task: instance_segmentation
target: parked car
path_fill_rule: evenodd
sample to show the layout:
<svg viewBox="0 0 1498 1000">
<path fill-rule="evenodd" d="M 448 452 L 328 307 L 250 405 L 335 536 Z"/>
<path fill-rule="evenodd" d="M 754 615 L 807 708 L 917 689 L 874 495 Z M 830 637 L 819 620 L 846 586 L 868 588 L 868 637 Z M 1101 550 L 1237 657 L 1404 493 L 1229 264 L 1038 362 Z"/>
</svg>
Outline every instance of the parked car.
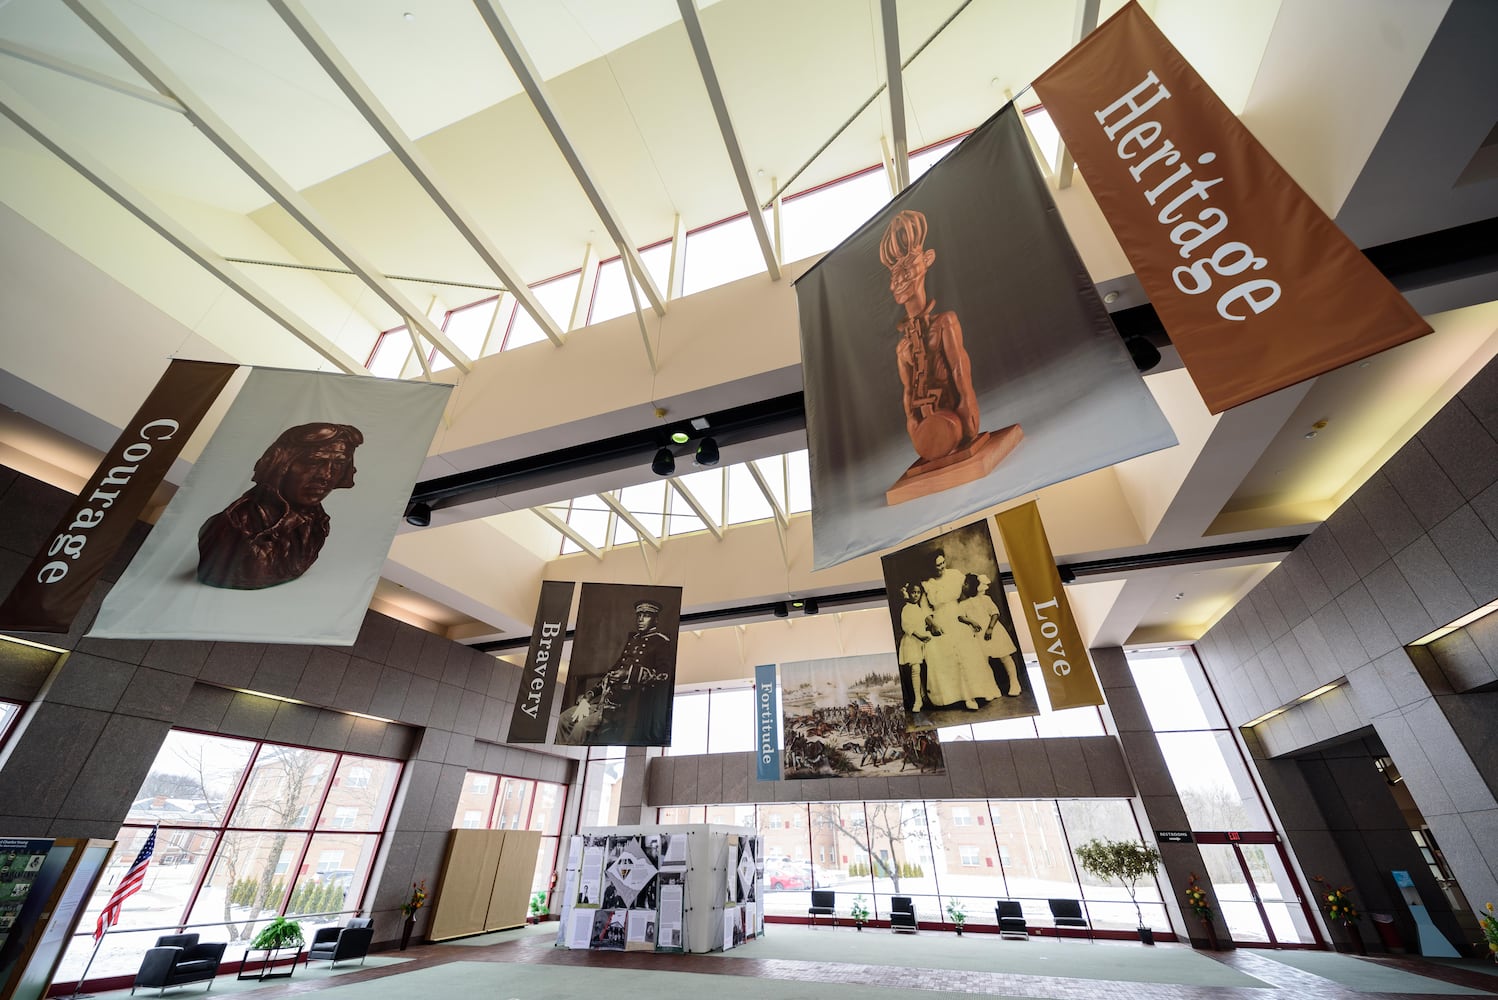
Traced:
<svg viewBox="0 0 1498 1000">
<path fill-rule="evenodd" d="M 766 865 L 765 882 L 770 890 L 806 890 L 812 887 L 810 866 L 804 863 L 788 862 L 772 863 Z"/>
</svg>

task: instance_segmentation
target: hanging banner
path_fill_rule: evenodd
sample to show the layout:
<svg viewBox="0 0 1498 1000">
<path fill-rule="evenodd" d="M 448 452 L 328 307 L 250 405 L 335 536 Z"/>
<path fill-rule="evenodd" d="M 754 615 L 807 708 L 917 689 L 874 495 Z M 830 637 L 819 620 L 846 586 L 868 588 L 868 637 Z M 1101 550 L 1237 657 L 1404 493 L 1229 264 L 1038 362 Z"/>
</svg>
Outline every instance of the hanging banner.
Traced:
<svg viewBox="0 0 1498 1000">
<path fill-rule="evenodd" d="M 755 666 L 755 696 L 757 752 L 756 757 L 757 781 L 780 781 L 779 722 L 776 693 L 776 666 L 771 664 Z"/>
<path fill-rule="evenodd" d="M 0 629 L 58 633 L 66 633 L 97 582 L 201 420 L 239 366 L 197 361 L 174 360 L 102 461 L 0 608 Z"/>
<path fill-rule="evenodd" d="M 1052 710 L 1104 704 L 1103 696 L 1062 585 L 1057 567 L 1035 501 L 998 513 L 995 518 L 1005 548 L 1045 682 Z"/>
<path fill-rule="evenodd" d="M 1063 226 L 1013 105 L 1008 105 L 797 281 L 811 474 L 814 562 L 817 569 L 899 544 L 914 535 L 1042 487 L 1176 443 L 1175 437 L 1119 338 Z"/>
<path fill-rule="evenodd" d="M 108 638 L 157 638 L 342 645 L 354 644 L 416 477 L 446 403 L 451 386 L 314 372 L 259 369 L 253 371 L 189 476 L 102 607 L 90 635 Z"/>
<path fill-rule="evenodd" d="M 678 587 L 583 583 L 565 693 L 554 743 L 558 745 L 614 746 L 669 746 L 682 589 Z"/>
<path fill-rule="evenodd" d="M 940 743 L 934 731 L 907 732 L 898 668 L 891 655 L 882 653 L 780 664 L 785 750 L 784 779 L 789 780 L 834 777 L 884 777 L 905 774 L 943 774 L 945 769 Z"/>
<path fill-rule="evenodd" d="M 1128 3 L 1033 83 L 1212 414 L 1427 334 L 1431 328 L 1225 106 L 1136 3 Z"/>
<path fill-rule="evenodd" d="M 882 557 L 882 562 L 900 672 L 901 690 L 909 729 L 927 729 L 1038 715 L 1040 710 L 1016 642 L 1013 621 L 987 521 L 978 521 Z"/>
<path fill-rule="evenodd" d="M 576 584 L 571 581 L 543 581 L 530 643 L 507 739 L 507 743 L 546 744 L 550 711 L 554 696 L 557 665 L 560 660 Z"/>
</svg>

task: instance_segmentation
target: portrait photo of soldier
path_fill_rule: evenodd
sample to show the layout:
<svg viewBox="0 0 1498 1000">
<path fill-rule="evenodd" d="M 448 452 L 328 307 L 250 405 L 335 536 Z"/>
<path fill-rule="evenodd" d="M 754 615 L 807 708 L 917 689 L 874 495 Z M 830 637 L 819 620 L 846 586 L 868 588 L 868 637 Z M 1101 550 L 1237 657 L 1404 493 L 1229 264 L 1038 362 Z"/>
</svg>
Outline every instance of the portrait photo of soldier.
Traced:
<svg viewBox="0 0 1498 1000">
<path fill-rule="evenodd" d="M 353 425 L 317 422 L 297 425 L 283 431 L 254 464 L 252 488 L 203 523 L 198 533 L 197 581 L 206 585 L 226 589 L 250 590 L 267 588 L 298 579 L 315 563 L 331 531 L 331 519 L 322 504 L 332 491 L 355 486 L 354 450 L 365 440 L 362 432 Z"/>
<path fill-rule="evenodd" d="M 569 675 L 554 743 L 562 745 L 667 746 L 670 742 L 671 711 L 675 682 L 677 626 L 679 621 L 680 589 L 603 584 L 587 584 L 583 586 Z"/>
</svg>

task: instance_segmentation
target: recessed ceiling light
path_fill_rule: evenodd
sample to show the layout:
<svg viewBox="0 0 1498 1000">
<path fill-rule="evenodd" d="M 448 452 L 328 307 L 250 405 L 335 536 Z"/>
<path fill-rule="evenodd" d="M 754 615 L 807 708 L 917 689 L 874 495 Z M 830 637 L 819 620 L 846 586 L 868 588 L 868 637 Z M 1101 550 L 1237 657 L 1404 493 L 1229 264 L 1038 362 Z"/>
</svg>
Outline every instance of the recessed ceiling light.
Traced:
<svg viewBox="0 0 1498 1000">
<path fill-rule="evenodd" d="M 408 11 L 404 12 L 402 16 L 404 20 L 409 21 L 415 21 L 415 16 L 413 12 Z"/>
</svg>

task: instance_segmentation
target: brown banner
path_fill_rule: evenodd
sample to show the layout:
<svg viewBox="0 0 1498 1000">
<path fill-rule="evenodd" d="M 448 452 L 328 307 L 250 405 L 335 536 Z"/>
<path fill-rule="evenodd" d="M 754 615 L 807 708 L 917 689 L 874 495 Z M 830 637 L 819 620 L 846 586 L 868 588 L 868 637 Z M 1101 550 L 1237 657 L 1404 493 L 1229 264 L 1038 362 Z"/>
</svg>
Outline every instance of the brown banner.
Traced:
<svg viewBox="0 0 1498 1000">
<path fill-rule="evenodd" d="M 1431 332 L 1426 323 L 1224 105 L 1136 3 L 1130 2 L 1033 83 L 1212 413 L 1219 412 Z"/>
<path fill-rule="evenodd" d="M 127 426 L 0 608 L 0 629 L 65 633 L 99 578 L 197 426 L 238 367 L 232 364 L 175 360 Z"/>
<path fill-rule="evenodd" d="M 1053 710 L 1105 703 L 1062 584 L 1035 501 L 1001 512 L 995 517 L 1020 597 L 1022 612 L 1027 621 Z"/>
<path fill-rule="evenodd" d="M 556 678 L 562 655 L 576 582 L 570 581 L 543 581 L 532 636 L 506 742 L 538 744 L 546 743 L 550 711 L 556 689 Z"/>
</svg>

